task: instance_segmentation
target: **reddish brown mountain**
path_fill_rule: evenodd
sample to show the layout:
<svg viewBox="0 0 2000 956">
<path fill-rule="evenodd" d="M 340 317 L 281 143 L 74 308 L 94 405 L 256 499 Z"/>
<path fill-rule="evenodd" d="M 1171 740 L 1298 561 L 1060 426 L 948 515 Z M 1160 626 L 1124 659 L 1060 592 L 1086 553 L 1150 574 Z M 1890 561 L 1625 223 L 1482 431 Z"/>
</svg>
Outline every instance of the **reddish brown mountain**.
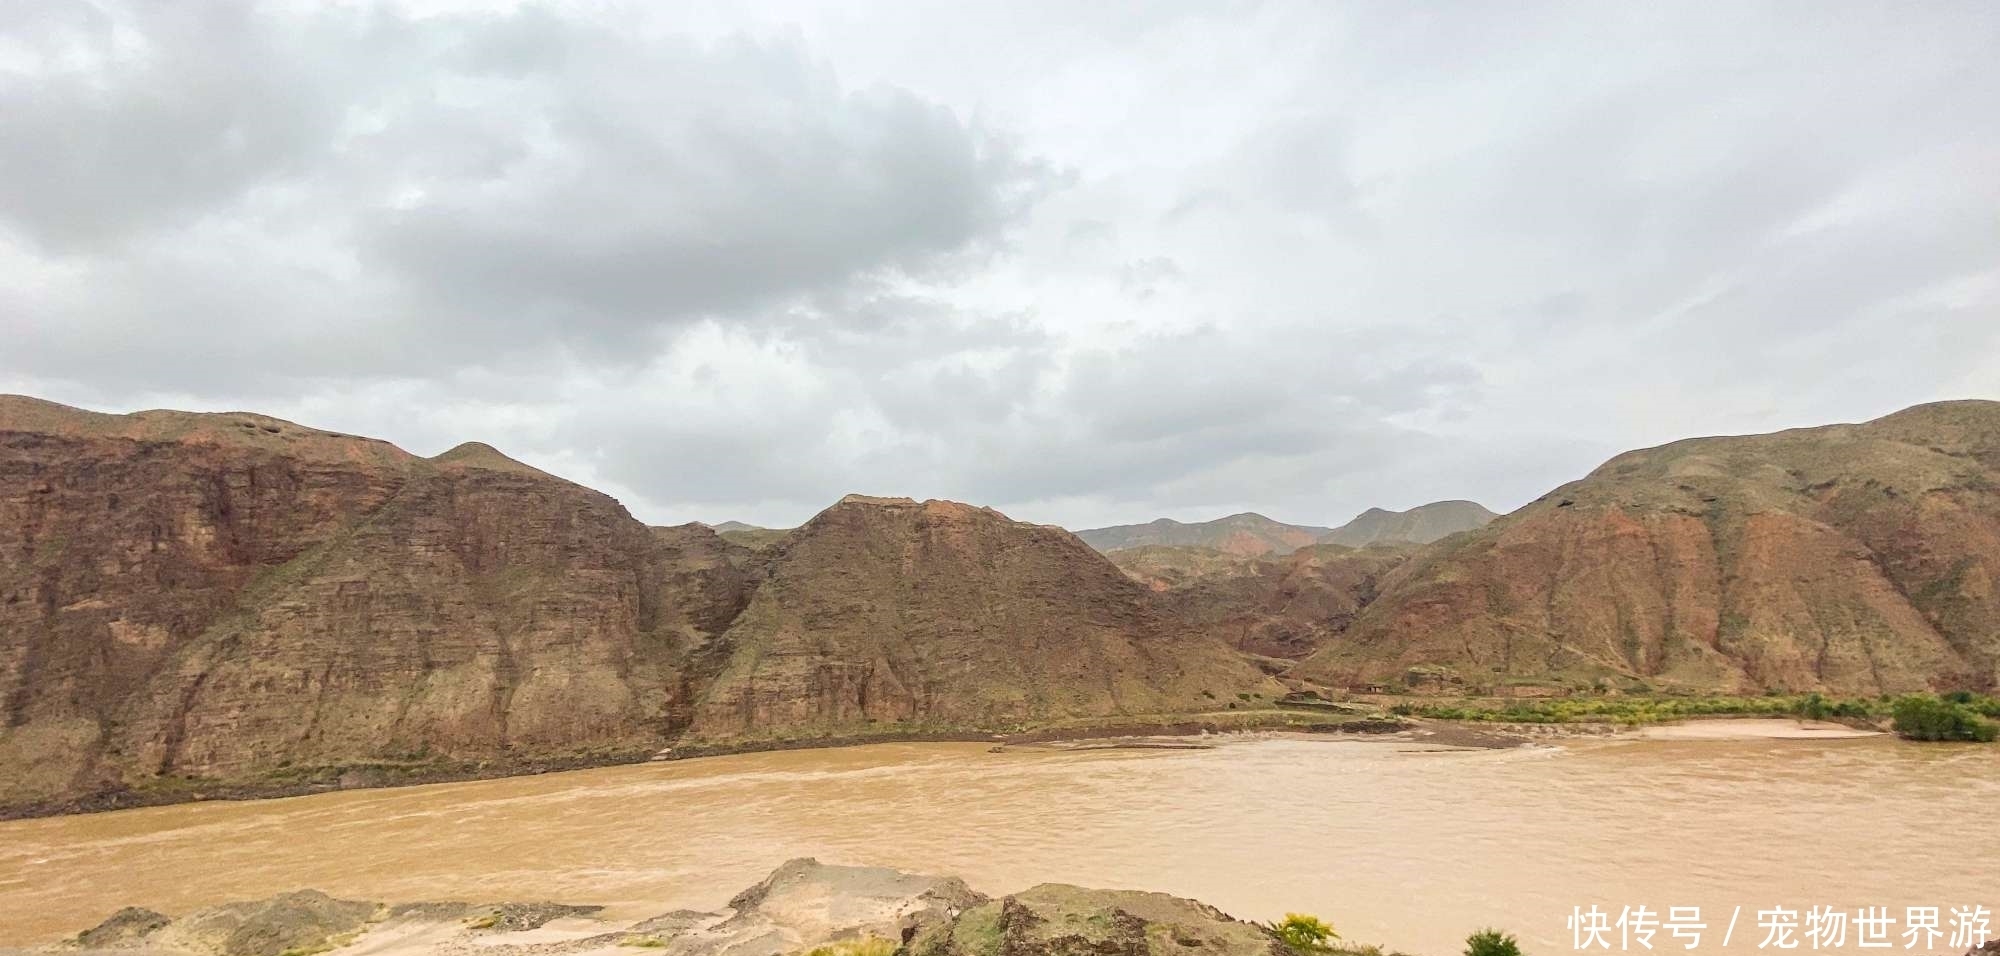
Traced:
<svg viewBox="0 0 2000 956">
<path fill-rule="evenodd" d="M 0 400 L 0 810 L 166 800 L 198 792 L 266 792 L 330 781 L 417 779 L 648 756 L 696 725 L 702 739 L 999 726 L 1023 721 L 1198 709 L 1222 695 L 1274 687 L 1220 642 L 1178 628 L 1147 601 L 1147 592 L 1068 534 L 966 506 L 847 500 L 761 553 L 730 542 L 701 525 L 648 529 L 609 498 L 470 443 L 428 460 L 379 442 L 254 415 L 157 412 L 105 416 L 27 398 Z"/>
<path fill-rule="evenodd" d="M 2000 402 L 1966 401 L 1920 406 L 1863 424 L 1800 429 L 1759 436 L 1694 439 L 1620 455 L 1591 474 L 1478 531 L 1447 540 L 1388 576 L 1381 595 L 1337 641 L 1301 665 L 1296 674 L 1337 684 L 1402 682 L 1414 665 L 1473 687 L 1521 680 L 1738 690 L 1781 689 L 1874 693 L 1937 687 L 1992 688 L 2000 675 Z"/>
<path fill-rule="evenodd" d="M 1248 653 L 1265 658 L 1302 659 L 1336 637 L 1378 593 L 1381 579 L 1417 550 L 1408 545 L 1378 545 L 1360 549 L 1324 544 L 1301 548 L 1285 556 L 1243 557 L 1201 548 L 1142 547 L 1115 552 L 1109 557 L 1130 576 L 1153 589 L 1169 614 Z"/>
<path fill-rule="evenodd" d="M 750 579 L 728 563 L 728 545 L 703 528 L 647 530 L 608 497 L 536 471 L 477 444 L 425 461 L 386 444 L 253 415 L 150 412 L 111 417 L 11 396 L 0 400 L 0 705 L 0 806 L 139 789 L 139 798 L 169 796 L 182 779 L 257 786 L 343 770 L 376 773 L 487 760 L 502 768 L 658 747 L 688 710 L 681 662 L 746 600 Z"/>
<path fill-rule="evenodd" d="M 1063 718 L 1156 715 L 1211 707 L 1225 693 L 1280 690 L 1224 645 L 1161 614 L 1141 587 L 1063 529 L 1015 522 L 992 510 L 950 502 L 849 496 L 815 517 L 774 548 L 768 578 L 723 638 L 733 656 L 700 705 L 694 731 L 699 738 L 842 735 L 886 729 L 1006 728 Z"/>
</svg>

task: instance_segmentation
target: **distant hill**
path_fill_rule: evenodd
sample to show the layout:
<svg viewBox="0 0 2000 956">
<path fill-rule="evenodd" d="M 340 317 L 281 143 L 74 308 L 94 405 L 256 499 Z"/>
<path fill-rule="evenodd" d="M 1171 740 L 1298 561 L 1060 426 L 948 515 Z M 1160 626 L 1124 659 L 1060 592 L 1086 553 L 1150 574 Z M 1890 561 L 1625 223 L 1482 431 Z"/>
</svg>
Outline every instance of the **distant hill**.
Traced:
<svg viewBox="0 0 2000 956">
<path fill-rule="evenodd" d="M 1472 501 L 1453 500 L 1431 503 L 1398 513 L 1373 507 L 1339 528 L 1286 524 L 1255 513 L 1244 513 L 1205 522 L 1187 523 L 1162 518 L 1145 524 L 1114 526 L 1077 531 L 1076 535 L 1097 550 L 1108 553 L 1147 547 L 1204 548 L 1235 556 L 1286 555 L 1301 547 L 1322 542 L 1356 549 L 1378 543 L 1426 544 L 1458 532 L 1480 527 L 1494 519 L 1497 515 Z"/>
<path fill-rule="evenodd" d="M 732 520 L 713 525 L 713 530 L 725 539 L 753 550 L 760 550 L 785 539 L 794 529 L 780 529 L 766 528 Z"/>
<path fill-rule="evenodd" d="M 1200 547 L 1236 555 L 1288 554 L 1297 548 L 1317 542 L 1330 528 L 1285 524 L 1255 513 L 1245 513 L 1205 522 L 1187 523 L 1162 518 L 1146 524 L 1115 526 L 1078 531 L 1075 535 L 1098 551 L 1109 552 L 1145 546 Z"/>
<path fill-rule="evenodd" d="M 1371 508 L 1347 523 L 1324 534 L 1319 541 L 1357 548 L 1377 543 L 1398 543 L 1427 544 L 1456 533 L 1482 527 L 1499 516 L 1473 501 L 1449 500 L 1435 502 L 1400 512 Z"/>
</svg>

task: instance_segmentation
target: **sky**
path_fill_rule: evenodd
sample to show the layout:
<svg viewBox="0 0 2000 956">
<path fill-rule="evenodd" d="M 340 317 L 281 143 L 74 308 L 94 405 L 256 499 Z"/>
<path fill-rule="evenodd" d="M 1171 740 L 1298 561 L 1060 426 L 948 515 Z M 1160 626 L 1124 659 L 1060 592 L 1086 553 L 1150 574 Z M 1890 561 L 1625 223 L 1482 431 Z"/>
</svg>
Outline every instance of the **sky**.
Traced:
<svg viewBox="0 0 2000 956">
<path fill-rule="evenodd" d="M 436 454 L 469 439 L 617 497 L 641 520 L 795 525 L 848 492 L 962 500 L 1069 528 L 1256 511 L 1287 521 L 1334 526 L 1365 509 L 1465 497 L 1506 512 L 1626 449 L 1688 437 L 1867 419 L 1922 401 L 2000 395 L 2000 3 L 1376 3 L 1372 2 L 367 3 L 285 4 L 0 0 L 0 388 L 94 409 L 252 410 Z"/>
</svg>

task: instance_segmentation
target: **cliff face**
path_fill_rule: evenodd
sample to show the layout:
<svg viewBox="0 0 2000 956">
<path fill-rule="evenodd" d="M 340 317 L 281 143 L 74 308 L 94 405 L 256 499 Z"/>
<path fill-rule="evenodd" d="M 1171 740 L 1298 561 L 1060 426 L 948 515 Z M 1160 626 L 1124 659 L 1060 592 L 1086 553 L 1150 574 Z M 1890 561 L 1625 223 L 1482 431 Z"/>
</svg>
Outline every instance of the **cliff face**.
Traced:
<svg viewBox="0 0 2000 956">
<path fill-rule="evenodd" d="M 258 416 L 158 412 L 109 417 L 12 397 L 0 407 L 0 736 L 0 805 L 56 801 L 191 778 L 257 783 L 328 767 L 484 760 L 518 764 L 606 749 L 657 747 L 676 729 L 670 715 L 686 704 L 681 661 L 739 608 L 752 582 L 726 559 L 729 546 L 704 529 L 650 530 L 632 519 L 613 500 L 471 445 L 426 461 L 379 442 L 328 433 Z"/>
<path fill-rule="evenodd" d="M 335 780 L 407 779 L 594 762 L 653 753 L 694 727 L 701 739 L 863 732 L 909 727 L 966 730 L 1034 719 L 1201 710 L 1229 694 L 1274 686 L 1219 641 L 1190 634 L 1159 614 L 1142 589 L 1070 535 L 963 505 L 848 499 L 781 543 L 754 552 L 699 524 L 648 529 L 608 497 L 535 470 L 476 443 L 424 460 L 387 444 L 252 415 L 149 412 L 114 417 L 11 396 L 0 401 L 0 810 L 165 800 L 186 792 L 280 790 Z"/>
<path fill-rule="evenodd" d="M 949 502 L 849 497 L 816 516 L 775 549 L 767 578 L 724 638 L 733 656 L 697 711 L 694 733 L 701 737 L 856 733 L 893 726 L 1000 728 L 1031 720 L 1127 714 L 1146 715 L 1212 708 L 1215 700 L 1243 690 L 1275 691 L 1277 687 L 1222 644 L 1158 613 L 1144 589 L 1065 530 L 1010 521 L 996 511 Z"/>
<path fill-rule="evenodd" d="M 1414 665 L 1441 665 L 1472 686 L 1523 678 L 1747 691 L 1772 688 L 1870 693 L 1964 686 L 1991 688 L 2000 672 L 2000 403 L 1970 401 L 1921 406 L 1874 421 L 1743 437 L 1695 439 L 1620 455 L 1587 476 L 1476 532 L 1444 542 L 1384 579 L 1382 597 L 1366 609 L 1343 637 L 1301 665 L 1297 675 L 1339 684 L 1399 681 Z"/>
</svg>

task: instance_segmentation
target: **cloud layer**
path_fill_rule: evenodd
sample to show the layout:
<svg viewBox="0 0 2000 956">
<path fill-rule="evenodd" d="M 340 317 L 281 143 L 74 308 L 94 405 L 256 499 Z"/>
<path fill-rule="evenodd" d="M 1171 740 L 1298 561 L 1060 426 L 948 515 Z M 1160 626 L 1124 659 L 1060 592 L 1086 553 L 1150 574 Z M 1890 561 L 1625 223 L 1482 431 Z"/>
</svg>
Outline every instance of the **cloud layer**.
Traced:
<svg viewBox="0 0 2000 956">
<path fill-rule="evenodd" d="M 1249 510 L 1329 525 L 1367 508 L 1471 496 L 1503 511 L 1623 448 L 1685 436 L 1867 417 L 1930 398 L 2000 395 L 2000 66 L 2000 11 L 1989 4 L 1766 4 L 1650 9 L 1613 5 L 1205 5 L 603 6 L 111 4 L 59 2 L 0 6 L 0 387 L 104 409 L 246 407 L 391 439 L 424 454 L 473 438 L 620 496 L 643 519 L 793 523 L 847 491 L 955 497 L 1070 526 Z"/>
</svg>

